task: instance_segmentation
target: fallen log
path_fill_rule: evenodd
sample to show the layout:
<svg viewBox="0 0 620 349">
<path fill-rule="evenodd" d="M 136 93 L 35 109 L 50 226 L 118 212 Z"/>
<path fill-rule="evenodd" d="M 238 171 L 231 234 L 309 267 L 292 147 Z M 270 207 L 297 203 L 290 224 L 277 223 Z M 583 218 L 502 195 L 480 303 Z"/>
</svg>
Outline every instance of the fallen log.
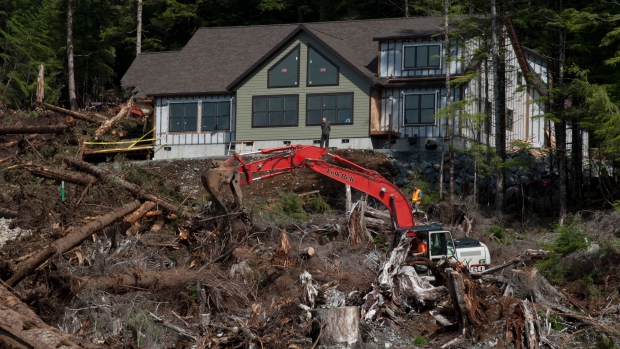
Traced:
<svg viewBox="0 0 620 349">
<path fill-rule="evenodd" d="M 140 205 L 140 201 L 133 201 L 122 207 L 117 209 L 98 219 L 92 221 L 73 233 L 70 234 L 65 237 L 55 241 L 46 248 L 38 253 L 27 261 L 25 265 L 16 272 L 6 283 L 9 287 L 14 287 L 28 275 L 47 260 L 58 253 L 63 253 L 78 245 L 84 240 L 89 237 L 94 233 L 120 219 L 129 213 L 137 209 Z"/>
<path fill-rule="evenodd" d="M 524 261 L 528 261 L 540 259 L 547 255 L 548 252 L 543 250 L 535 250 L 529 249 L 521 251 L 519 255 L 513 259 L 507 262 L 484 271 L 479 273 L 472 273 L 472 277 L 475 278 L 495 272 L 503 269 L 509 266 L 515 266 L 519 263 Z"/>
<path fill-rule="evenodd" d="M 371 207 L 367 207 L 365 213 L 366 217 L 370 217 L 382 220 L 386 220 L 390 222 L 391 222 L 391 216 L 388 210 L 378 210 Z"/>
<path fill-rule="evenodd" d="M 155 211 L 150 211 L 145 214 L 145 217 L 150 218 L 157 216 L 161 216 L 163 215 L 163 211 L 159 210 L 153 210 Z"/>
<path fill-rule="evenodd" d="M 159 220 L 154 223 L 149 231 L 150 234 L 156 234 L 160 232 L 163 228 L 164 226 L 164 222 L 163 220 Z"/>
<path fill-rule="evenodd" d="M 100 114 L 96 114 L 93 116 L 73 111 L 45 103 L 40 104 L 43 108 L 67 115 L 86 121 L 93 123 L 99 123 L 103 122 L 108 119 Z"/>
<path fill-rule="evenodd" d="M 48 134 L 63 133 L 70 127 L 66 125 L 35 125 L 33 126 L 18 126 L 0 127 L 0 135 L 17 134 Z"/>
<path fill-rule="evenodd" d="M 153 208 L 155 207 L 155 203 L 150 201 L 147 201 L 142 204 L 139 208 L 132 213 L 128 215 L 123 218 L 123 222 L 130 223 L 128 224 L 133 224 L 135 223 L 141 218 L 149 211 Z"/>
<path fill-rule="evenodd" d="M 89 342 L 82 340 L 60 330 L 48 325 L 42 320 L 26 305 L 0 284 L 0 347 L 4 348 L 31 349 L 64 348 L 101 348 L 101 347 Z"/>
<path fill-rule="evenodd" d="M 119 293 L 126 292 L 132 289 L 149 289 L 155 286 L 159 288 L 167 288 L 187 284 L 194 284 L 198 281 L 210 280 L 214 282 L 214 275 L 212 270 L 208 269 L 199 270 L 177 269 L 167 269 L 159 271 L 145 271 L 138 269 L 121 274 L 108 274 L 99 276 L 77 277 L 73 279 L 71 289 L 76 293 L 82 290 L 95 289 L 115 293 Z M 231 284 L 235 281 L 230 281 Z"/>
<path fill-rule="evenodd" d="M 0 209 L 0 217 L 9 219 L 18 217 L 18 211 L 1 208 Z"/>
<path fill-rule="evenodd" d="M 106 170 L 99 168 L 81 160 L 67 157 L 68 158 L 64 158 L 64 162 L 82 171 L 87 172 L 103 180 L 107 180 L 123 187 L 128 190 L 134 195 L 143 200 L 151 201 L 155 203 L 164 210 L 177 215 L 182 215 L 177 208 L 171 204 L 145 191 L 139 186 L 133 183 L 127 181 L 113 174 Z"/>
<path fill-rule="evenodd" d="M 91 175 L 80 173 L 75 172 L 67 170 L 57 169 L 52 169 L 47 167 L 36 165 L 19 165 L 19 167 L 27 170 L 32 174 L 36 176 L 59 181 L 64 181 L 70 183 L 81 185 L 89 185 L 94 183 L 97 179 Z"/>
<path fill-rule="evenodd" d="M 113 126 L 117 124 L 120 120 L 128 115 L 130 110 L 133 105 L 133 97 L 131 97 L 127 104 L 120 110 L 116 116 L 112 118 L 105 121 L 99 128 L 95 133 L 95 139 L 97 139 L 108 132 Z"/>
</svg>

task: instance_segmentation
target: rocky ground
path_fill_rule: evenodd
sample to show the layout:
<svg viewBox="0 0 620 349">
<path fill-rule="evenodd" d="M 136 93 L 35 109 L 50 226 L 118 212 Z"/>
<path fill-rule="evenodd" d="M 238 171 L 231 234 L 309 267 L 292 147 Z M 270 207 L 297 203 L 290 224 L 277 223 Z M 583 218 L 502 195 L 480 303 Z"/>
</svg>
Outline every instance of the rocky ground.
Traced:
<svg viewBox="0 0 620 349">
<path fill-rule="evenodd" d="M 372 239 L 352 247 L 349 234 L 349 218 L 344 214 L 345 196 L 344 185 L 305 169 L 243 187 L 244 209 L 227 214 L 216 209 L 200 182 L 200 176 L 212 159 L 165 161 L 134 161 L 118 156 L 98 165 L 121 179 L 138 185 L 145 191 L 181 209 L 174 214 L 157 205 L 135 222 L 117 221 L 49 259 L 14 287 L 14 294 L 49 325 L 94 344 L 112 348 L 226 348 L 230 347 L 307 348 L 316 346 L 318 333 L 303 306 L 322 308 L 341 295 L 345 305 L 368 310 L 364 297 L 376 290 L 382 266 L 389 261 L 390 226 L 372 231 Z M 503 295 L 511 277 L 510 267 L 496 273 L 496 279 L 472 279 L 464 271 L 469 296 L 477 302 L 469 323 L 458 325 L 458 309 L 449 296 L 421 305 L 411 293 L 393 313 L 394 295 L 384 297 L 386 304 L 374 319 L 360 323 L 361 348 L 455 347 L 496 348 L 529 347 L 588 347 L 591 341 L 617 343 L 617 331 L 612 323 L 618 316 L 617 276 L 613 273 L 591 277 L 593 285 L 604 279 L 606 283 L 597 288 L 597 299 L 593 299 L 574 283 L 561 284 L 560 291 L 566 292 L 563 304 L 573 315 L 560 315 L 554 304 L 536 305 L 528 323 L 539 325 L 536 345 L 523 336 L 524 316 L 514 309 L 529 309 L 520 298 Z M 5 135 L 0 137 L 0 207 L 18 212 L 14 220 L 0 220 L 0 279 L 7 281 L 51 243 L 76 234 L 83 227 L 136 199 L 134 195 L 115 180 L 98 180 L 91 185 L 65 184 L 65 201 L 62 202 L 60 182 L 30 173 L 27 164 L 81 172 L 62 161 L 78 154 L 81 141 L 91 138 L 96 127 L 80 121 L 60 135 Z M 463 214 L 474 222 L 469 235 L 489 244 L 495 266 L 514 259 L 524 249 L 538 250 L 558 235 L 540 226 L 545 223 L 544 217 L 501 217 L 463 198 L 455 207 L 425 202 L 430 221 L 440 221 L 458 237 L 464 237 Z M 423 182 L 402 169 L 411 168 L 410 159 L 384 152 L 344 150 L 335 150 L 338 155 L 377 172 L 408 190 L 412 181 Z M 65 117 L 54 113 L 20 113 L 5 110 L 2 125 L 65 124 Z M 509 239 L 485 233 L 498 224 L 505 226 Z M 610 232 L 600 238 L 614 236 L 614 219 L 596 222 Z M 441 325 L 434 315 L 443 313 L 453 325 Z M 510 266 L 520 270 L 535 263 L 530 259 Z M 307 299 L 310 285 L 318 290 L 312 303 Z M 299 278 L 306 270 L 312 277 L 311 285 Z M 290 246 L 283 253 L 283 235 Z M 310 247 L 316 252 L 313 256 L 303 255 Z M 587 321 L 577 316 L 598 317 Z M 606 269 L 601 265 L 593 265 L 598 270 Z M 297 204 L 302 210 L 290 210 Z"/>
</svg>

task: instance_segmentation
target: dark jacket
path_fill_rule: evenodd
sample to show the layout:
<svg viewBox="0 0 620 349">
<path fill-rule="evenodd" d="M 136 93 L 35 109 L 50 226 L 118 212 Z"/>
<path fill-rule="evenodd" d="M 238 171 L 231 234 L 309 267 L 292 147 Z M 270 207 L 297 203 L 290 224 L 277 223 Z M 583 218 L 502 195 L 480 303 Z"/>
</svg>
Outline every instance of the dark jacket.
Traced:
<svg viewBox="0 0 620 349">
<path fill-rule="evenodd" d="M 321 128 L 322 134 L 327 135 L 329 135 L 331 130 L 331 127 L 329 122 L 326 122 L 321 124 Z"/>
</svg>

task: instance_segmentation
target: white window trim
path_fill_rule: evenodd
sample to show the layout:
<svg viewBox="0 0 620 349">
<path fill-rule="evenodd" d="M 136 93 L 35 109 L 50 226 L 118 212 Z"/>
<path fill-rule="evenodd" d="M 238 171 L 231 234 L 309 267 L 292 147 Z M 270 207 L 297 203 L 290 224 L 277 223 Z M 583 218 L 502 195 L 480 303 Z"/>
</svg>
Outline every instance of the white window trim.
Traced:
<svg viewBox="0 0 620 349">
<path fill-rule="evenodd" d="M 435 117 L 433 123 L 405 123 L 406 98 L 404 97 L 411 95 L 433 95 L 435 103 L 434 104 L 434 115 L 437 114 L 438 110 L 437 104 L 439 99 L 439 91 L 435 90 L 437 91 L 405 93 L 402 93 L 402 105 L 400 109 L 403 125 L 410 126 L 437 126 L 437 120 Z"/>
<path fill-rule="evenodd" d="M 422 69 L 434 70 L 439 69 L 439 70 L 443 69 L 443 63 L 444 51 L 442 43 L 430 43 L 408 44 L 404 43 L 402 47 L 401 69 L 404 71 L 408 71 L 413 70 Z M 439 67 L 436 68 L 432 67 L 413 68 L 409 68 L 405 67 L 405 53 L 407 47 L 420 47 L 423 46 L 439 46 L 440 57 L 439 58 Z"/>
</svg>

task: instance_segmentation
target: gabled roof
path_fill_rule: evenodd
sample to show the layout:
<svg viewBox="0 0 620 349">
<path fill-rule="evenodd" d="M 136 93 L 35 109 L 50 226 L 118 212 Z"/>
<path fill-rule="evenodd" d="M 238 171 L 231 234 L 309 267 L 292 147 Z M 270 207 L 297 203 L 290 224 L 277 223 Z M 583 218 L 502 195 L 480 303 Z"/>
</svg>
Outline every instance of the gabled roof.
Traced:
<svg viewBox="0 0 620 349">
<path fill-rule="evenodd" d="M 182 51 L 164 54 L 140 54 L 133 63 L 121 81 L 124 88 L 134 87 L 140 95 L 168 95 L 222 93 L 230 92 L 233 88 L 298 34 L 304 31 L 361 75 L 372 82 L 376 82 L 378 38 L 404 39 L 418 37 L 426 37 L 443 32 L 444 17 L 410 17 L 406 18 L 326 22 L 297 24 L 231 27 L 211 27 L 199 29 Z"/>
</svg>

